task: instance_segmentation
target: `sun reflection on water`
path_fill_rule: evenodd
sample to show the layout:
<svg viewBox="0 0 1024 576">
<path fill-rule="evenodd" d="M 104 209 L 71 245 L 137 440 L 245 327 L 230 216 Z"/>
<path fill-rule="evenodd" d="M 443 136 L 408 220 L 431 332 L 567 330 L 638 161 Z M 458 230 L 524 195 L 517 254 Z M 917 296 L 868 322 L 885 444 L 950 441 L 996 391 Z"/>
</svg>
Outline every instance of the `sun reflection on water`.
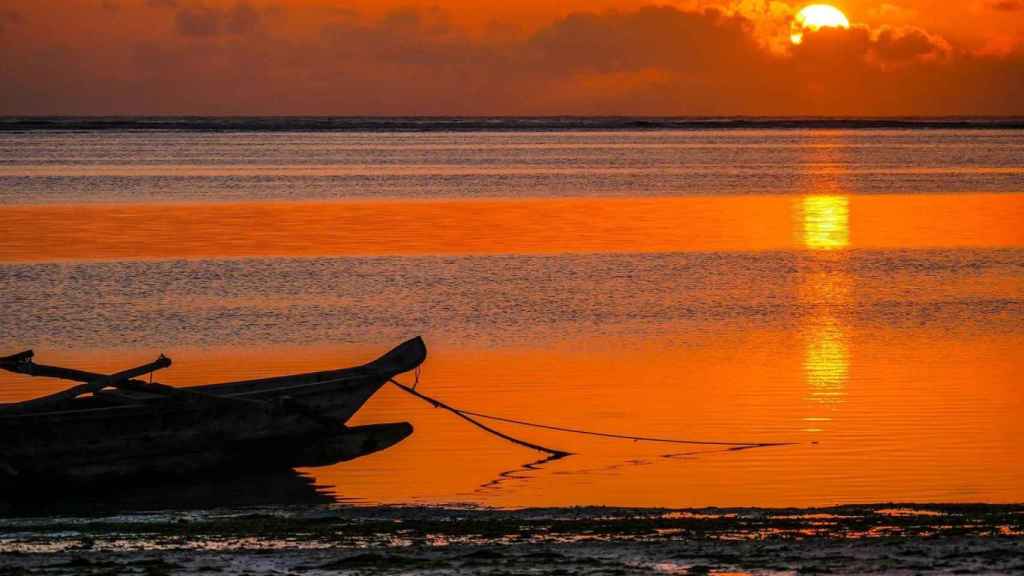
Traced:
<svg viewBox="0 0 1024 576">
<path fill-rule="evenodd" d="M 803 229 L 803 242 L 806 247 L 812 250 L 836 250 L 848 247 L 850 243 L 849 222 L 849 201 L 847 196 L 827 195 L 812 195 L 803 197 L 801 206 Z"/>
<path fill-rule="evenodd" d="M 808 308 L 803 329 L 804 345 L 803 372 L 808 388 L 808 399 L 819 405 L 835 407 L 843 402 L 850 371 L 849 337 L 843 322 L 843 310 L 851 304 L 853 296 L 852 278 L 842 265 L 844 250 L 850 246 L 849 197 L 841 194 L 805 195 L 798 204 L 799 233 L 804 246 L 815 254 L 812 266 L 820 269 L 803 273 L 799 287 L 799 300 Z M 814 425 L 820 425 L 830 420 L 813 413 Z M 807 431 L 821 431 L 820 426 Z"/>
<path fill-rule="evenodd" d="M 834 269 L 807 273 L 803 276 L 799 289 L 799 299 L 808 309 L 803 328 L 805 347 L 803 363 L 804 375 L 810 390 L 809 398 L 822 404 L 834 404 L 842 401 L 849 374 L 849 356 L 848 335 L 842 319 L 843 310 L 852 303 L 853 295 L 852 277 L 846 271 Z"/>
<path fill-rule="evenodd" d="M 846 333 L 839 321 L 834 318 L 826 316 L 815 320 L 815 325 L 809 326 L 803 364 L 804 371 L 809 387 L 809 399 L 824 404 L 836 404 L 842 402 L 849 375 L 850 359 Z"/>
</svg>

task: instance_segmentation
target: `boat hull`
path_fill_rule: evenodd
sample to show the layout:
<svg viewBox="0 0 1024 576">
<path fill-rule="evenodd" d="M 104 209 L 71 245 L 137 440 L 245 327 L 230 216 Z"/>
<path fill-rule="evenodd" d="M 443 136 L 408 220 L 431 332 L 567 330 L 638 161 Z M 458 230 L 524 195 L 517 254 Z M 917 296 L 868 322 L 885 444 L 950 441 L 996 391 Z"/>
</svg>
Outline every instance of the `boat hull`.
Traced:
<svg viewBox="0 0 1024 576">
<path fill-rule="evenodd" d="M 372 363 L 354 368 L 189 388 L 205 395 L 236 400 L 212 402 L 198 398 L 168 398 L 123 394 L 128 399 L 136 398 L 139 403 L 111 406 L 96 406 L 97 398 L 82 399 L 83 408 L 0 417 L 0 477 L 6 483 L 30 483 L 42 480 L 92 482 L 148 476 L 161 476 L 328 465 L 368 454 L 402 440 L 413 430 L 407 423 L 351 428 L 343 425 L 389 378 L 417 367 L 426 357 L 426 348 L 418 338 L 405 343 Z"/>
<path fill-rule="evenodd" d="M 214 477 L 232 476 L 257 472 L 273 472 L 297 468 L 326 466 L 359 458 L 393 446 L 411 435 L 413 429 L 410 423 L 401 422 L 344 428 L 330 435 L 318 434 L 296 437 L 279 437 L 266 440 L 235 442 L 191 450 L 182 449 L 164 452 L 153 451 L 145 454 L 77 461 L 71 465 L 41 463 L 12 475 L 7 473 L 1 483 L 15 487 L 30 488 L 49 487 L 54 484 L 103 485 L 127 480 L 155 479 L 163 481 L 190 478 L 199 476 Z"/>
</svg>

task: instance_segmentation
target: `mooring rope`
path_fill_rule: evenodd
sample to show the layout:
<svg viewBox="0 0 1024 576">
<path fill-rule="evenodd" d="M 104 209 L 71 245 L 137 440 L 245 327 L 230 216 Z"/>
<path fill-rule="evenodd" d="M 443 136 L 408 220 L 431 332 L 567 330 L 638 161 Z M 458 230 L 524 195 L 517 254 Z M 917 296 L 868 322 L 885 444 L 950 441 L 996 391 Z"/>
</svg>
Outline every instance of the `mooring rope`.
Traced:
<svg viewBox="0 0 1024 576">
<path fill-rule="evenodd" d="M 431 404 L 435 407 L 449 411 L 485 431 L 505 440 L 524 447 L 549 454 L 555 459 L 572 455 L 571 452 L 550 448 L 515 438 L 492 428 L 474 419 L 463 411 L 448 405 L 438 400 L 422 394 L 414 389 L 399 382 L 392 378 L 389 381 L 402 390 Z"/>
<path fill-rule="evenodd" d="M 708 441 L 653 437 L 637 436 L 593 431 L 555 426 L 478 413 L 471 411 L 462 411 L 466 414 L 476 417 L 530 427 L 569 433 L 617 439 L 663 443 L 739 447 L 766 447 L 790 445 L 793 443 L 738 442 Z"/>
<path fill-rule="evenodd" d="M 485 430 L 517 444 L 554 455 L 566 456 L 572 453 L 548 448 L 516 439 L 495 430 L 473 419 L 474 417 L 523 426 L 560 432 L 639 442 L 647 442 L 694 445 L 720 446 L 746 448 L 757 448 L 787 446 L 795 443 L 783 442 L 770 443 L 764 442 L 734 442 L 697 440 L 629 435 L 579 429 L 532 422 L 455 408 L 403 384 L 392 378 L 390 382 L 399 388 L 439 408 L 447 410 Z"/>
</svg>

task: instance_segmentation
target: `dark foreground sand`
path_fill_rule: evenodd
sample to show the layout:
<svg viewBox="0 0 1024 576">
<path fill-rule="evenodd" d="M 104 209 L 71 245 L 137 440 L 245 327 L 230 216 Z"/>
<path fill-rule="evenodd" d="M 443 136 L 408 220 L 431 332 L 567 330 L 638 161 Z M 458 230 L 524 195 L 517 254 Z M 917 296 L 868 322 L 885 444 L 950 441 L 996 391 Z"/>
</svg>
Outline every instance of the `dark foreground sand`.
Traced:
<svg viewBox="0 0 1024 576">
<path fill-rule="evenodd" d="M 810 509 L 772 509 L 639 510 L 592 508 L 504 511 L 464 509 L 315 507 L 134 514 L 86 518 L 0 518 L 0 574 L 329 574 L 350 573 L 439 574 L 559 574 L 612 575 L 643 573 L 710 574 L 723 573 L 782 574 L 993 574 L 1024 573 L 1024 506 L 946 505 L 925 506 L 879 505 Z"/>
</svg>

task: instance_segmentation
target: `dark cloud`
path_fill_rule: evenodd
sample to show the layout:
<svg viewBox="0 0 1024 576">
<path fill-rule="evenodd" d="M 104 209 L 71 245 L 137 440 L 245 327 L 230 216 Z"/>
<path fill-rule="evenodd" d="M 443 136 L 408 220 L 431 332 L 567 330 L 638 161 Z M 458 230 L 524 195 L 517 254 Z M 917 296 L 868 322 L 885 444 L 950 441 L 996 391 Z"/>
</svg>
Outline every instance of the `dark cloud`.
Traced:
<svg viewBox="0 0 1024 576">
<path fill-rule="evenodd" d="M 248 34 L 254 32 L 261 26 L 263 15 L 251 6 L 244 2 L 240 2 L 226 13 L 224 19 L 225 23 L 224 28 L 227 33 L 236 34 Z"/>
<path fill-rule="evenodd" d="M 326 10 L 317 18 L 293 15 L 294 3 L 275 12 L 259 0 L 222 4 L 179 0 L 166 34 L 94 44 L 61 44 L 60 39 L 35 42 L 11 42 L 0 51 L 0 84 L 6 88 L 0 114 L 451 114 L 740 114 L 791 115 L 1024 114 L 1024 55 L 974 55 L 920 29 L 828 29 L 806 33 L 803 44 L 779 54 L 761 45 L 750 20 L 716 11 L 686 11 L 668 7 L 568 15 L 528 35 L 476 36 L 457 27 L 444 11 L 434 8 L 397 10 L 370 22 L 348 11 Z"/>
<path fill-rule="evenodd" d="M 4 32 L 5 28 L 12 27 L 18 24 L 22 21 L 21 15 L 16 11 L 9 9 L 0 9 L 0 32 Z"/>
<path fill-rule="evenodd" d="M 994 10 L 998 11 L 1011 12 L 1024 10 L 1024 1 L 1018 0 L 1001 0 L 999 1 L 991 2 L 990 7 Z"/>
<path fill-rule="evenodd" d="M 794 53 L 801 64 L 818 63 L 826 67 L 847 66 L 859 67 L 874 64 L 884 67 L 889 65 L 906 64 L 916 60 L 928 60 L 948 56 L 953 48 L 942 38 L 916 28 L 896 28 L 884 27 L 875 33 L 863 26 L 854 26 L 848 30 L 831 28 L 824 28 L 818 31 L 805 31 L 802 45 L 794 47 Z"/>
<path fill-rule="evenodd" d="M 181 35 L 193 37 L 211 37 L 223 34 L 231 34 L 244 35 L 257 31 L 261 26 L 264 15 L 262 11 L 257 10 L 245 1 L 241 1 L 228 9 L 204 6 L 183 7 L 178 10 L 175 17 L 176 28 Z"/>
<path fill-rule="evenodd" d="M 456 31 L 452 24 L 448 13 L 436 6 L 424 8 L 407 7 L 390 12 L 378 23 L 377 28 L 395 34 L 418 37 L 424 36 L 431 37 L 437 37 L 451 34 Z"/>
<path fill-rule="evenodd" d="M 734 60 L 756 58 L 759 48 L 752 36 L 753 28 L 748 20 L 738 17 L 728 17 L 717 11 L 687 12 L 668 7 L 646 7 L 632 12 L 584 13 L 573 14 L 537 33 L 529 42 L 529 47 L 549 65 L 558 66 L 568 70 L 619 71 L 658 67 L 693 70 L 722 65 Z"/>
<path fill-rule="evenodd" d="M 883 28 L 874 40 L 872 48 L 874 52 L 880 60 L 892 62 L 903 62 L 917 58 L 939 57 L 945 55 L 949 49 L 948 43 L 919 29 L 912 28 L 897 30 L 889 28 Z"/>
<path fill-rule="evenodd" d="M 801 44 L 793 48 L 797 63 L 803 65 L 810 64 L 821 65 L 827 68 L 833 68 L 839 66 L 858 66 L 869 53 L 873 43 L 870 30 L 863 26 L 854 26 L 849 29 L 829 28 L 823 28 L 817 31 L 809 30 L 804 31 Z"/>
<path fill-rule="evenodd" d="M 221 11 L 212 8 L 202 7 L 189 7 L 179 9 L 175 18 L 175 22 L 178 32 L 185 36 L 200 37 L 216 36 L 221 33 L 223 15 Z"/>
</svg>

